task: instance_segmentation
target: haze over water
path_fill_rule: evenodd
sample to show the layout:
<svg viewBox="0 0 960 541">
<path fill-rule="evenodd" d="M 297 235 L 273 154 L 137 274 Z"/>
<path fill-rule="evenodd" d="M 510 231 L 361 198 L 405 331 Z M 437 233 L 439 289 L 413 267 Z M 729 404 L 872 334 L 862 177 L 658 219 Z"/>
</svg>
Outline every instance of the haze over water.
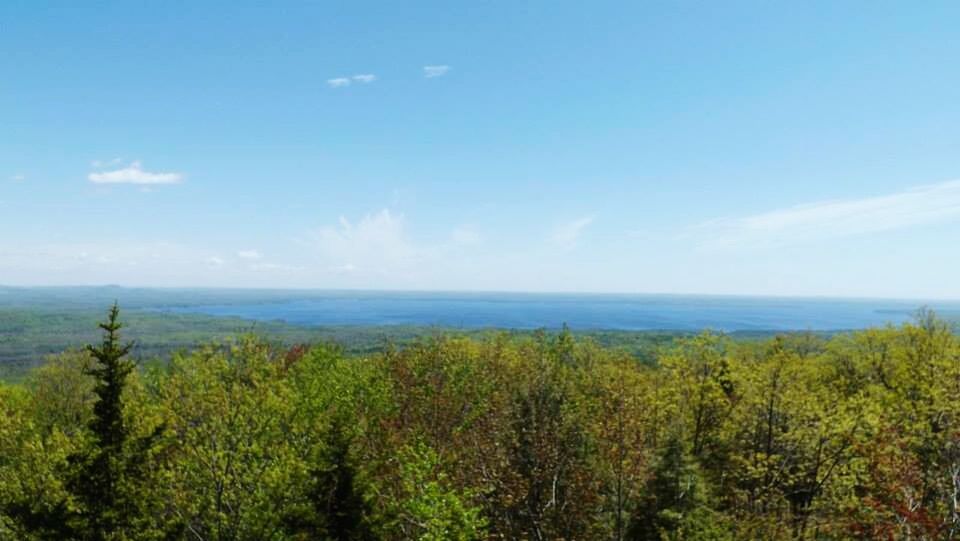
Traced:
<svg viewBox="0 0 960 541">
<path fill-rule="evenodd" d="M 428 325 L 470 328 L 554 328 L 566 323 L 575 329 L 666 330 L 694 331 L 706 328 L 723 331 L 798 330 L 839 330 L 900 323 L 910 320 L 918 309 L 927 304 L 947 317 L 960 313 L 960 302 L 925 303 L 921 301 L 852 299 L 650 295 L 478 293 L 330 292 L 303 298 L 172 307 L 167 309 L 177 312 L 239 317 L 254 320 L 279 320 L 302 325 Z"/>
</svg>

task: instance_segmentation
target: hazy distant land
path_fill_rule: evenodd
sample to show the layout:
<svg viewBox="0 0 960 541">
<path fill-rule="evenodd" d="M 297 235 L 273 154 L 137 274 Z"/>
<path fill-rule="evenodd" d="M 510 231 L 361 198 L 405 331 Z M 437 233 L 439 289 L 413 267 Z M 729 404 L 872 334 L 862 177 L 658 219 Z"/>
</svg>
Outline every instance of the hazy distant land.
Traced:
<svg viewBox="0 0 960 541">
<path fill-rule="evenodd" d="M 118 300 L 126 315 L 129 336 L 138 343 L 134 354 L 142 359 L 156 358 L 212 340 L 221 340 L 251 331 L 285 344 L 331 341 L 340 343 L 350 354 L 362 354 L 378 350 L 388 343 L 405 343 L 418 337 L 453 331 L 473 335 L 501 331 L 526 334 L 538 328 L 556 329 L 567 323 L 578 335 L 591 337 L 605 345 L 623 348 L 642 358 L 650 358 L 655 348 L 682 336 L 708 329 L 730 333 L 737 337 L 766 336 L 775 332 L 808 331 L 824 333 L 906 322 L 920 306 L 930 306 L 949 320 L 960 314 L 959 302 L 854 299 L 730 297 L 722 296 L 394 292 L 357 291 L 122 288 L 110 287 L 0 287 L 0 377 L 16 378 L 27 368 L 42 363 L 45 356 L 96 339 L 96 324 L 109 304 Z"/>
</svg>

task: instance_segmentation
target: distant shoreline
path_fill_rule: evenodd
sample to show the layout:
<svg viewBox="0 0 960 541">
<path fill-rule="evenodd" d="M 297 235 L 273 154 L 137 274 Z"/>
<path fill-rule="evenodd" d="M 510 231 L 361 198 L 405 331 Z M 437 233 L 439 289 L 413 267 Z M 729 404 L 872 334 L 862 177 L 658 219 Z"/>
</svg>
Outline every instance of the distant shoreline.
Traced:
<svg viewBox="0 0 960 541">
<path fill-rule="evenodd" d="M 0 284 L 0 296 L 11 291 L 37 291 L 44 292 L 67 291 L 81 291 L 105 293 L 109 291 L 181 293 L 212 292 L 223 294 L 322 295 L 395 295 L 399 296 L 416 295 L 454 295 L 475 296 L 508 295 L 535 297 L 588 297 L 687 298 L 744 299 L 873 302 L 907 302 L 925 304 L 954 304 L 960 308 L 960 298 L 900 297 L 870 296 L 843 296 L 814 294 L 786 295 L 747 293 L 671 292 L 564 291 L 493 290 L 423 289 L 330 288 L 239 287 L 225 286 L 153 286 L 104 284 L 100 285 L 28 285 Z"/>
<path fill-rule="evenodd" d="M 90 287 L 0 288 L 0 308 L 42 308 L 55 311 L 102 309 L 116 300 L 126 310 L 239 318 L 250 321 L 273 321 L 308 327 L 362 326 L 402 326 L 479 329 L 486 328 L 515 329 L 558 328 L 565 324 L 583 330 L 660 331 L 696 332 L 705 328 L 723 332 L 752 331 L 825 331 L 850 330 L 908 322 L 919 308 L 929 307 L 948 319 L 960 319 L 960 302 L 915 300 L 694 295 L 630 294 L 386 291 L 362 290 L 312 290 L 132 288 Z"/>
</svg>

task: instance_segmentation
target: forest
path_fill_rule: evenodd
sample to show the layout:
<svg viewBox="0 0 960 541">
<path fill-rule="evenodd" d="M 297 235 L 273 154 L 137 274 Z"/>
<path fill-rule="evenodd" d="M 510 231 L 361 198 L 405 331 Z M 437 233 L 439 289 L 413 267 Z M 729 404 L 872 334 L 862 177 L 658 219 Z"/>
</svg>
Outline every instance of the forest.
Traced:
<svg viewBox="0 0 960 541">
<path fill-rule="evenodd" d="M 911 323 L 827 336 L 800 333 L 747 342 L 708 332 L 662 343 L 649 361 L 570 331 L 424 337 L 364 355 L 349 355 L 335 344 L 285 345 L 249 333 L 170 354 L 165 362 L 136 366 L 117 306 L 100 325 L 102 339 L 50 357 L 21 380 L 0 385 L 0 539 L 11 540 L 615 540 L 957 539 L 960 534 L 960 343 L 950 325 L 922 310 Z"/>
</svg>

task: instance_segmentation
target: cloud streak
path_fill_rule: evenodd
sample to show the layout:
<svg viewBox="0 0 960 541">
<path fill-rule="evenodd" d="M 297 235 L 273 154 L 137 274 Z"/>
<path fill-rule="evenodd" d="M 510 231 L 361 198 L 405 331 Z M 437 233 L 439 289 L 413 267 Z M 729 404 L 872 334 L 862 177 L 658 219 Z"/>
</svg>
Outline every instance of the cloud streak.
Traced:
<svg viewBox="0 0 960 541">
<path fill-rule="evenodd" d="M 156 173 L 143 170 L 140 161 L 134 161 L 129 166 L 111 171 L 92 172 L 88 176 L 88 181 L 98 184 L 124 184 L 147 185 L 176 184 L 182 182 L 183 176 L 181 173 L 169 172 Z"/>
<path fill-rule="evenodd" d="M 451 69 L 450 66 L 444 65 L 429 65 L 423 67 L 424 77 L 428 78 L 432 78 L 439 77 L 444 75 Z"/>
<path fill-rule="evenodd" d="M 326 81 L 328 86 L 332 88 L 340 88 L 349 86 L 354 82 L 362 84 L 368 84 L 377 80 L 377 76 L 374 74 L 357 74 L 350 77 L 343 77 L 331 78 Z"/>
<path fill-rule="evenodd" d="M 237 252 L 237 257 L 242 259 L 246 259 L 257 260 L 262 259 L 262 255 L 259 251 L 252 249 L 247 249 L 245 250 L 241 250 Z"/>
<path fill-rule="evenodd" d="M 572 249 L 578 244 L 583 232 L 594 220 L 594 216 L 587 216 L 562 224 L 555 228 L 551 236 L 551 241 L 556 245 L 564 249 Z"/>
<path fill-rule="evenodd" d="M 772 246 L 875 233 L 960 219 L 960 179 L 913 188 L 893 194 L 849 200 L 826 201 L 807 204 L 741 217 L 712 220 L 695 226 L 687 232 L 698 240 L 701 247 L 712 249 L 757 246 Z"/>
</svg>

